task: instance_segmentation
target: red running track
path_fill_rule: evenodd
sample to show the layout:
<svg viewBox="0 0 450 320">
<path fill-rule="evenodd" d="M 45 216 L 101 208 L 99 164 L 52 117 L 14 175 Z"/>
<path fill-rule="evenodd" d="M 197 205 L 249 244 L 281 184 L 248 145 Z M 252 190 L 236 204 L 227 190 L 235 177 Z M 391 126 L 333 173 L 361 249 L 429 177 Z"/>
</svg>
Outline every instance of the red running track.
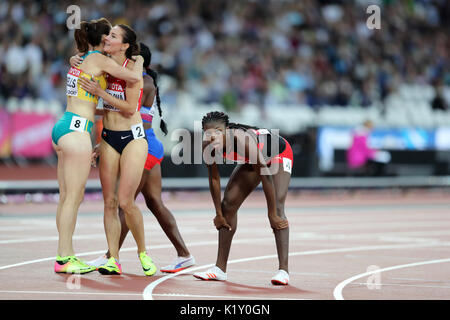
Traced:
<svg viewBox="0 0 450 320">
<path fill-rule="evenodd" d="M 103 276 L 95 272 L 78 277 L 54 274 L 53 267 L 57 243 L 57 232 L 55 222 L 56 204 L 0 204 L 0 299 L 184 299 L 204 300 L 209 299 L 313 299 L 326 300 L 339 298 L 348 299 L 450 299 L 450 194 L 448 190 L 413 190 L 408 192 L 388 190 L 382 191 L 338 192 L 291 192 L 287 198 L 286 211 L 290 224 L 290 286 L 271 286 L 270 281 L 278 267 L 274 238 L 267 219 L 264 196 L 261 192 L 255 192 L 244 204 L 238 215 L 238 228 L 231 250 L 228 268 L 228 282 L 200 281 L 191 275 L 196 270 L 203 270 L 215 262 L 217 251 L 217 233 L 212 223 L 214 210 L 208 192 L 164 193 L 166 204 L 174 214 L 181 232 L 197 264 L 183 274 L 172 276 L 159 272 L 150 278 L 144 276 L 139 263 L 133 238 L 129 235 L 121 252 L 121 261 L 124 272 L 123 276 Z M 102 218 L 103 204 L 99 202 L 84 202 L 80 209 L 74 239 L 75 252 L 86 260 L 98 257 L 106 247 Z M 167 264 L 175 257 L 175 251 L 154 218 L 140 199 L 139 204 L 143 212 L 149 253 L 159 268 Z"/>
</svg>

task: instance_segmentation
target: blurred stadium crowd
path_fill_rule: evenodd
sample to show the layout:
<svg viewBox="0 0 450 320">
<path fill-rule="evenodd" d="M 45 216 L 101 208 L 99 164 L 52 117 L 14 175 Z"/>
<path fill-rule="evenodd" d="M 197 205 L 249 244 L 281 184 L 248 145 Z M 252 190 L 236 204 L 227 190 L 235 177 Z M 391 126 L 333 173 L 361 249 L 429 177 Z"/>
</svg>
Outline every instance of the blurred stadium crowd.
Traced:
<svg viewBox="0 0 450 320">
<path fill-rule="evenodd" d="M 10 97 L 22 98 L 27 97 L 58 101 L 65 105 L 65 77 L 68 67 L 68 57 L 75 53 L 73 34 L 66 27 L 67 7 L 73 3 L 81 7 L 81 20 L 88 20 L 106 17 L 113 23 L 127 23 L 135 29 L 143 42 L 147 43 L 153 51 L 153 67 L 163 75 L 166 81 L 162 98 L 166 104 L 176 104 L 180 93 L 187 92 L 196 103 L 218 103 L 228 110 L 237 110 L 249 103 L 268 108 L 273 105 L 306 105 L 314 108 L 322 106 L 369 106 L 385 99 L 403 84 L 432 86 L 435 90 L 430 96 L 433 108 L 445 110 L 448 106 L 447 97 L 443 96 L 442 89 L 450 84 L 450 60 L 449 56 L 450 2 L 446 0 L 321 1 L 317 0 L 220 0 L 122 1 L 116 0 L 72 1 L 41 1 L 8 0 L 0 2 L 0 96 L 4 101 Z M 381 30 L 371 30 L 365 25 L 369 14 L 365 11 L 371 3 L 381 7 Z"/>
<path fill-rule="evenodd" d="M 73 12 L 66 10 L 73 4 L 81 9 L 81 21 L 106 17 L 113 24 L 125 23 L 133 27 L 141 40 L 152 49 L 152 68 L 160 73 L 159 82 L 163 110 L 170 134 L 163 136 L 158 129 L 154 132 L 163 143 L 166 155 L 170 155 L 178 140 L 175 129 L 199 130 L 198 123 L 206 112 L 213 110 L 227 111 L 233 121 L 278 130 L 291 141 L 297 161 L 297 175 L 314 174 L 317 162 L 321 171 L 330 171 L 338 161 L 334 156 L 335 150 L 344 150 L 350 146 L 353 128 L 370 119 L 376 129 L 371 135 L 371 143 L 377 149 L 430 151 L 426 174 L 450 172 L 450 125 L 450 41 L 448 35 L 450 28 L 450 0 L 180 0 L 112 0 L 56 1 L 4 0 L 0 2 L 0 159 L 55 159 L 50 137 L 53 125 L 65 110 L 66 101 L 65 88 L 69 57 L 76 53 L 73 30 L 68 30 L 66 23 Z M 366 23 L 372 13 L 366 9 L 374 4 L 380 7 L 381 30 L 371 30 Z M 166 171 L 178 175 L 182 171 L 172 168 Z M 401 161 L 408 162 L 414 158 L 407 154 Z M 435 166 L 443 158 L 442 170 Z M 419 163 L 408 172 L 417 172 Z"/>
</svg>

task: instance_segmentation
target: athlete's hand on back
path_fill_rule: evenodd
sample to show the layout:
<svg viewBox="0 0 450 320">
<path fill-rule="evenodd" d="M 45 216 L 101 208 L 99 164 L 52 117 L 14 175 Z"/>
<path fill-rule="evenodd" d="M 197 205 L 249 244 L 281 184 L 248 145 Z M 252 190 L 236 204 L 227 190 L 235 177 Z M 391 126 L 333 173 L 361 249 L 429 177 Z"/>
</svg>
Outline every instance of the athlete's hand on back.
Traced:
<svg viewBox="0 0 450 320">
<path fill-rule="evenodd" d="M 71 66 L 73 67 L 77 67 L 82 63 L 84 59 L 82 57 L 82 53 L 78 53 L 77 55 L 71 57 L 69 61 Z"/>
<path fill-rule="evenodd" d="M 144 60 L 142 56 L 140 55 L 136 55 L 138 56 L 132 56 L 132 59 L 135 60 L 136 63 L 141 63 L 142 61 L 142 64 Z"/>
<path fill-rule="evenodd" d="M 78 80 L 84 90 L 94 95 L 99 96 L 102 89 L 98 82 L 95 81 L 91 79 L 89 80 L 83 77 L 80 77 Z"/>
</svg>

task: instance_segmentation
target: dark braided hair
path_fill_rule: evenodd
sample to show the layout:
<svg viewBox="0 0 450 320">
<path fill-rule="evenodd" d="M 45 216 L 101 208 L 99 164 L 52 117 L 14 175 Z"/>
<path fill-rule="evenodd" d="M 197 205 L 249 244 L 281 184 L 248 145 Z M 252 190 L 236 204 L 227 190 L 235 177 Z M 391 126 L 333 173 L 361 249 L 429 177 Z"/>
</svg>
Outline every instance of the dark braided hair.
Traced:
<svg viewBox="0 0 450 320">
<path fill-rule="evenodd" d="M 163 119 L 161 105 L 161 101 L 159 93 L 159 88 L 157 84 L 157 79 L 158 75 L 156 71 L 150 69 L 151 57 L 152 55 L 150 49 L 145 44 L 141 42 L 140 45 L 140 54 L 144 59 L 143 67 L 146 69 L 146 73 L 150 76 L 152 77 L 154 85 L 156 89 L 155 97 L 159 115 L 160 117 L 160 128 L 162 132 L 163 132 L 166 136 L 168 132 L 166 123 Z"/>
<path fill-rule="evenodd" d="M 230 124 L 228 115 L 222 112 L 217 111 L 213 111 L 206 114 L 202 119 L 202 127 L 204 128 L 207 123 L 214 122 L 220 122 L 224 124 L 226 128 L 235 129 L 241 129 L 245 131 L 249 129 L 253 129 L 257 130 L 259 128 L 252 126 L 246 125 L 238 123 L 231 123 Z"/>
</svg>

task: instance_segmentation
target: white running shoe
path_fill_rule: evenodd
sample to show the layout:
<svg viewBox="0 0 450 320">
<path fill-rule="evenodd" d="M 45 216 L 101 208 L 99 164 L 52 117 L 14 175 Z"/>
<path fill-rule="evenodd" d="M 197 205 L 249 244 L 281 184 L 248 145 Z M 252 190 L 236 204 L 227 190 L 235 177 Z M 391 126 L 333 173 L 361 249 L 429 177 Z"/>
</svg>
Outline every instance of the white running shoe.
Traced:
<svg viewBox="0 0 450 320">
<path fill-rule="evenodd" d="M 170 273 L 175 273 L 185 269 L 194 265 L 195 265 L 195 261 L 194 257 L 191 255 L 188 257 L 178 257 L 169 265 L 160 269 L 161 272 Z"/>
<path fill-rule="evenodd" d="M 108 259 L 106 255 L 103 255 L 94 260 L 84 262 L 88 265 L 93 266 L 95 266 L 97 268 L 104 265 L 108 262 Z"/>
<path fill-rule="evenodd" d="M 194 274 L 193 276 L 199 279 L 204 280 L 212 280 L 223 281 L 227 280 L 227 274 L 222 271 L 221 269 L 216 266 L 215 266 L 203 272 L 199 272 Z"/>
<path fill-rule="evenodd" d="M 271 280 L 271 283 L 274 285 L 288 285 L 289 279 L 289 274 L 285 271 L 280 269 Z"/>
</svg>

